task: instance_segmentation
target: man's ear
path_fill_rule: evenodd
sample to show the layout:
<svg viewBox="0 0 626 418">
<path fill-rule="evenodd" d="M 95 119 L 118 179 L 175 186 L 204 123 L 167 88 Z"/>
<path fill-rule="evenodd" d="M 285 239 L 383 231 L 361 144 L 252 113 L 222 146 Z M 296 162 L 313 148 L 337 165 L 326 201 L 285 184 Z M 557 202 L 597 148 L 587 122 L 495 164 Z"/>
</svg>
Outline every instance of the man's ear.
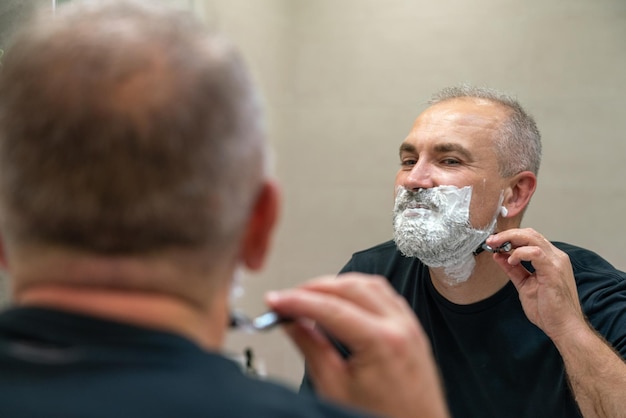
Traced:
<svg viewBox="0 0 626 418">
<path fill-rule="evenodd" d="M 511 180 L 509 188 L 504 200 L 503 205 L 507 208 L 509 218 L 513 218 L 522 213 L 528 205 L 537 185 L 537 179 L 535 174 L 529 171 L 524 171 L 514 176 Z"/>
<path fill-rule="evenodd" d="M 263 185 L 253 205 L 248 224 L 244 234 L 241 252 L 241 258 L 247 268 L 254 270 L 259 270 L 263 265 L 270 247 L 272 235 L 279 216 L 280 196 L 278 185 L 272 181 L 266 181 Z"/>
</svg>

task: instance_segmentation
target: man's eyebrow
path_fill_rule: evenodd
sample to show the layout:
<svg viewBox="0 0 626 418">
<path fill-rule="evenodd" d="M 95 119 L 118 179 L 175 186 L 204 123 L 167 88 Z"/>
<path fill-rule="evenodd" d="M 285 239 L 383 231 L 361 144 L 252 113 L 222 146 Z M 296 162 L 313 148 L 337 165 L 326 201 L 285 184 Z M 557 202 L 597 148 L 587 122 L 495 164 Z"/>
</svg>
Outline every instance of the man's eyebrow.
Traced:
<svg viewBox="0 0 626 418">
<path fill-rule="evenodd" d="M 438 153 L 457 152 L 462 155 L 465 159 L 470 160 L 474 160 L 469 150 L 459 144 L 453 143 L 443 143 L 435 145 L 434 151 Z M 409 143 L 402 143 L 400 147 L 399 152 L 401 155 L 403 152 L 412 153 L 416 153 L 416 147 Z"/>
<path fill-rule="evenodd" d="M 439 153 L 456 152 L 462 155 L 465 159 L 469 160 L 473 160 L 472 155 L 468 149 L 459 144 L 455 143 L 444 143 L 440 144 L 436 144 L 434 148 L 435 152 Z"/>
<path fill-rule="evenodd" d="M 414 153 L 416 152 L 416 147 L 411 144 L 404 142 L 400 145 L 399 152 L 401 155 L 403 152 Z"/>
</svg>

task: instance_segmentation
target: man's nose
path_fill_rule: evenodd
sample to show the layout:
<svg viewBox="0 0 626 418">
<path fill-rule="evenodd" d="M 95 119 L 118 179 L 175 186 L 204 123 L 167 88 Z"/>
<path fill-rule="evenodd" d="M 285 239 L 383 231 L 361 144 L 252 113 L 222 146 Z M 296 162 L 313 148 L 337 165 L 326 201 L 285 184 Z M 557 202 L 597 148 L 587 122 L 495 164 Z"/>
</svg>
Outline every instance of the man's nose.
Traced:
<svg viewBox="0 0 626 418">
<path fill-rule="evenodd" d="M 410 190 L 415 191 L 419 189 L 425 189 L 434 187 L 432 172 L 429 166 L 423 162 L 418 161 L 412 168 L 404 180 L 403 185 L 406 189 Z"/>
</svg>

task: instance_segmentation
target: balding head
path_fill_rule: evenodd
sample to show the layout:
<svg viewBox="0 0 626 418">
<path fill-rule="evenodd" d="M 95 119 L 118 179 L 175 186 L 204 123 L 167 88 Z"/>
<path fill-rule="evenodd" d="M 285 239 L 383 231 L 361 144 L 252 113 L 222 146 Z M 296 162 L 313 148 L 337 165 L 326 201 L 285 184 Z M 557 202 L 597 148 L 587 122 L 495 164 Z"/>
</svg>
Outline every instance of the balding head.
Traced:
<svg viewBox="0 0 626 418">
<path fill-rule="evenodd" d="M 6 56 L 0 82 L 0 226 L 9 244 L 39 244 L 60 246 L 103 254 L 135 254 L 170 248 L 213 248 L 216 256 L 234 250 L 264 175 L 266 157 L 257 98 L 239 56 L 230 44 L 207 31 L 185 13 L 153 7 L 146 3 L 110 2 L 103 4 L 74 5 L 58 9 L 55 17 L 40 15 L 17 36 Z"/>
</svg>

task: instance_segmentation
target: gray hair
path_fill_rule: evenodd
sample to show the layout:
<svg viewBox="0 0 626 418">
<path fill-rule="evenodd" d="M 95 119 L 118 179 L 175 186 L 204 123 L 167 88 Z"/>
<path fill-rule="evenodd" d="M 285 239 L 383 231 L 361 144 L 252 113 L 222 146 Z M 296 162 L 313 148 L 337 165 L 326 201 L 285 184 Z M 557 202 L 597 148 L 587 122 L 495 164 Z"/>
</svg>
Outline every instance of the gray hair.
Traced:
<svg viewBox="0 0 626 418">
<path fill-rule="evenodd" d="M 496 152 L 499 160 L 500 174 L 505 177 L 511 176 L 523 171 L 530 171 L 537 174 L 540 166 L 542 150 L 540 133 L 532 116 L 526 112 L 515 98 L 494 89 L 465 85 L 445 88 L 433 95 L 428 104 L 434 104 L 457 98 L 475 98 L 488 100 L 499 104 L 509 109 L 508 119 L 501 126 L 499 132 L 499 139 L 496 143 Z"/>
<path fill-rule="evenodd" d="M 210 31 L 188 13 L 136 1 L 79 3 L 75 2 L 58 8 L 54 17 L 43 13 L 20 32 L 5 57 L 0 82 L 0 227 L 7 238 L 16 242 L 49 244 L 108 254 L 143 253 L 175 247 L 216 249 L 218 253 L 236 245 L 266 172 L 267 152 L 258 96 L 240 56 L 230 43 Z"/>
</svg>

